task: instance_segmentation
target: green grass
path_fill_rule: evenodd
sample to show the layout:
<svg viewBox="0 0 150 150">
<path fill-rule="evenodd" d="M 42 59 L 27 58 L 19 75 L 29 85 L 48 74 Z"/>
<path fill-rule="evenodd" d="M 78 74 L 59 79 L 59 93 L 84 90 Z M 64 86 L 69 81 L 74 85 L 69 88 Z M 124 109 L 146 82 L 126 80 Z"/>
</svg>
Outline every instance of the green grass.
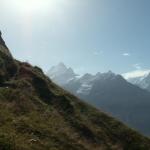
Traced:
<svg viewBox="0 0 150 150">
<path fill-rule="evenodd" d="M 33 67 L 29 64 L 12 60 L 5 56 L 0 54 L 0 63 L 2 66 L 0 69 L 0 75 L 3 71 L 3 76 L 0 77 L 0 150 L 150 150 L 150 140 L 122 124 L 122 123 L 89 105 L 83 102 L 76 97 L 68 93 L 56 85 L 44 75 L 41 69 L 37 67 Z"/>
</svg>

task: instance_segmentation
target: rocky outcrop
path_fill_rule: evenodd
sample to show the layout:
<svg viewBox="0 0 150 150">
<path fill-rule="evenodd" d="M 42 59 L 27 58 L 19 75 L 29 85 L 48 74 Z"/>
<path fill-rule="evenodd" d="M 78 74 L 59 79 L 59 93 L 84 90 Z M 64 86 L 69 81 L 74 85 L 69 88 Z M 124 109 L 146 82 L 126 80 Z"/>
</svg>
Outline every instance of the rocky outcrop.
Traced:
<svg viewBox="0 0 150 150">
<path fill-rule="evenodd" d="M 1 52 L 10 57 L 12 57 L 12 56 L 9 50 L 6 45 L 4 39 L 3 41 L 1 30 L 0 33 L 0 52 Z"/>
<path fill-rule="evenodd" d="M 4 81 L 9 80 L 10 77 L 12 77 L 16 74 L 17 70 L 17 65 L 11 54 L 9 50 L 5 44 L 4 40 L 2 38 L 2 34 L 0 31 L 0 86 L 1 86 L 6 82 Z"/>
</svg>

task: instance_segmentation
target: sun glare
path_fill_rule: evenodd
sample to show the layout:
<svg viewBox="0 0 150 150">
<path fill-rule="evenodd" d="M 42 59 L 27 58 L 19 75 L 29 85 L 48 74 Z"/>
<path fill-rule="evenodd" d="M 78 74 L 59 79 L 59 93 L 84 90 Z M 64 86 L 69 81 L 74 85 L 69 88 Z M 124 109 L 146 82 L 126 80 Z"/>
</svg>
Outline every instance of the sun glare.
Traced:
<svg viewBox="0 0 150 150">
<path fill-rule="evenodd" d="M 14 0 L 13 3 L 13 4 L 15 8 L 16 9 L 22 12 L 28 12 L 30 13 L 39 11 L 49 9 L 53 9 L 55 7 L 56 3 L 56 1 L 59 1 L 57 0 Z"/>
<path fill-rule="evenodd" d="M 17 1 L 17 4 L 16 2 L 17 7 L 24 11 L 36 11 L 40 9 L 41 8 L 45 7 L 46 6 L 46 2 L 43 0 L 19 0 L 21 1 Z"/>
</svg>

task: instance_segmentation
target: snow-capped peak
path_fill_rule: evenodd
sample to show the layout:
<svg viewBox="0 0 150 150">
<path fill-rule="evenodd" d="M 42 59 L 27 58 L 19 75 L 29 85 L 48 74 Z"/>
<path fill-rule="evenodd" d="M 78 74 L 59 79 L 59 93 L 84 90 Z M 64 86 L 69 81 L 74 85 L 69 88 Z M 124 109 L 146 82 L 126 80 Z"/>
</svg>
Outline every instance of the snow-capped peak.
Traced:
<svg viewBox="0 0 150 150">
<path fill-rule="evenodd" d="M 133 84 L 138 86 L 143 89 L 145 89 L 149 91 L 150 91 L 150 70 L 146 70 L 144 71 L 140 71 L 132 72 L 134 73 L 130 75 L 129 73 L 128 76 L 123 76 L 126 77 L 127 81 Z"/>
<path fill-rule="evenodd" d="M 47 74 L 52 80 L 58 84 L 62 85 L 65 84 L 71 80 L 75 79 L 77 75 L 78 74 L 75 74 L 72 68 L 68 68 L 63 64 L 65 63 L 60 62 L 62 63 L 57 64 L 59 65 L 54 66 L 49 70 Z"/>
</svg>

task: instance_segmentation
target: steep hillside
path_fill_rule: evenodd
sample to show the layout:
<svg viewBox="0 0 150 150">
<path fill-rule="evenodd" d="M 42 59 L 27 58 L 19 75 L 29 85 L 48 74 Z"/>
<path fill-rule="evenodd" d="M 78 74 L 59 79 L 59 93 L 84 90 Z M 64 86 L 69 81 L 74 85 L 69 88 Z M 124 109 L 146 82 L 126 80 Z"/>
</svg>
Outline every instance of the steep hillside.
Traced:
<svg viewBox="0 0 150 150">
<path fill-rule="evenodd" d="M 150 149 L 150 140 L 130 129 L 118 121 L 94 108 L 84 103 L 74 96 L 68 93 L 51 82 L 43 73 L 41 69 L 37 67 L 33 67 L 29 64 L 20 62 L 13 59 L 6 46 L 1 41 L 0 56 L 0 126 L 0 149 L 3 150 L 146 150 Z"/>
</svg>

